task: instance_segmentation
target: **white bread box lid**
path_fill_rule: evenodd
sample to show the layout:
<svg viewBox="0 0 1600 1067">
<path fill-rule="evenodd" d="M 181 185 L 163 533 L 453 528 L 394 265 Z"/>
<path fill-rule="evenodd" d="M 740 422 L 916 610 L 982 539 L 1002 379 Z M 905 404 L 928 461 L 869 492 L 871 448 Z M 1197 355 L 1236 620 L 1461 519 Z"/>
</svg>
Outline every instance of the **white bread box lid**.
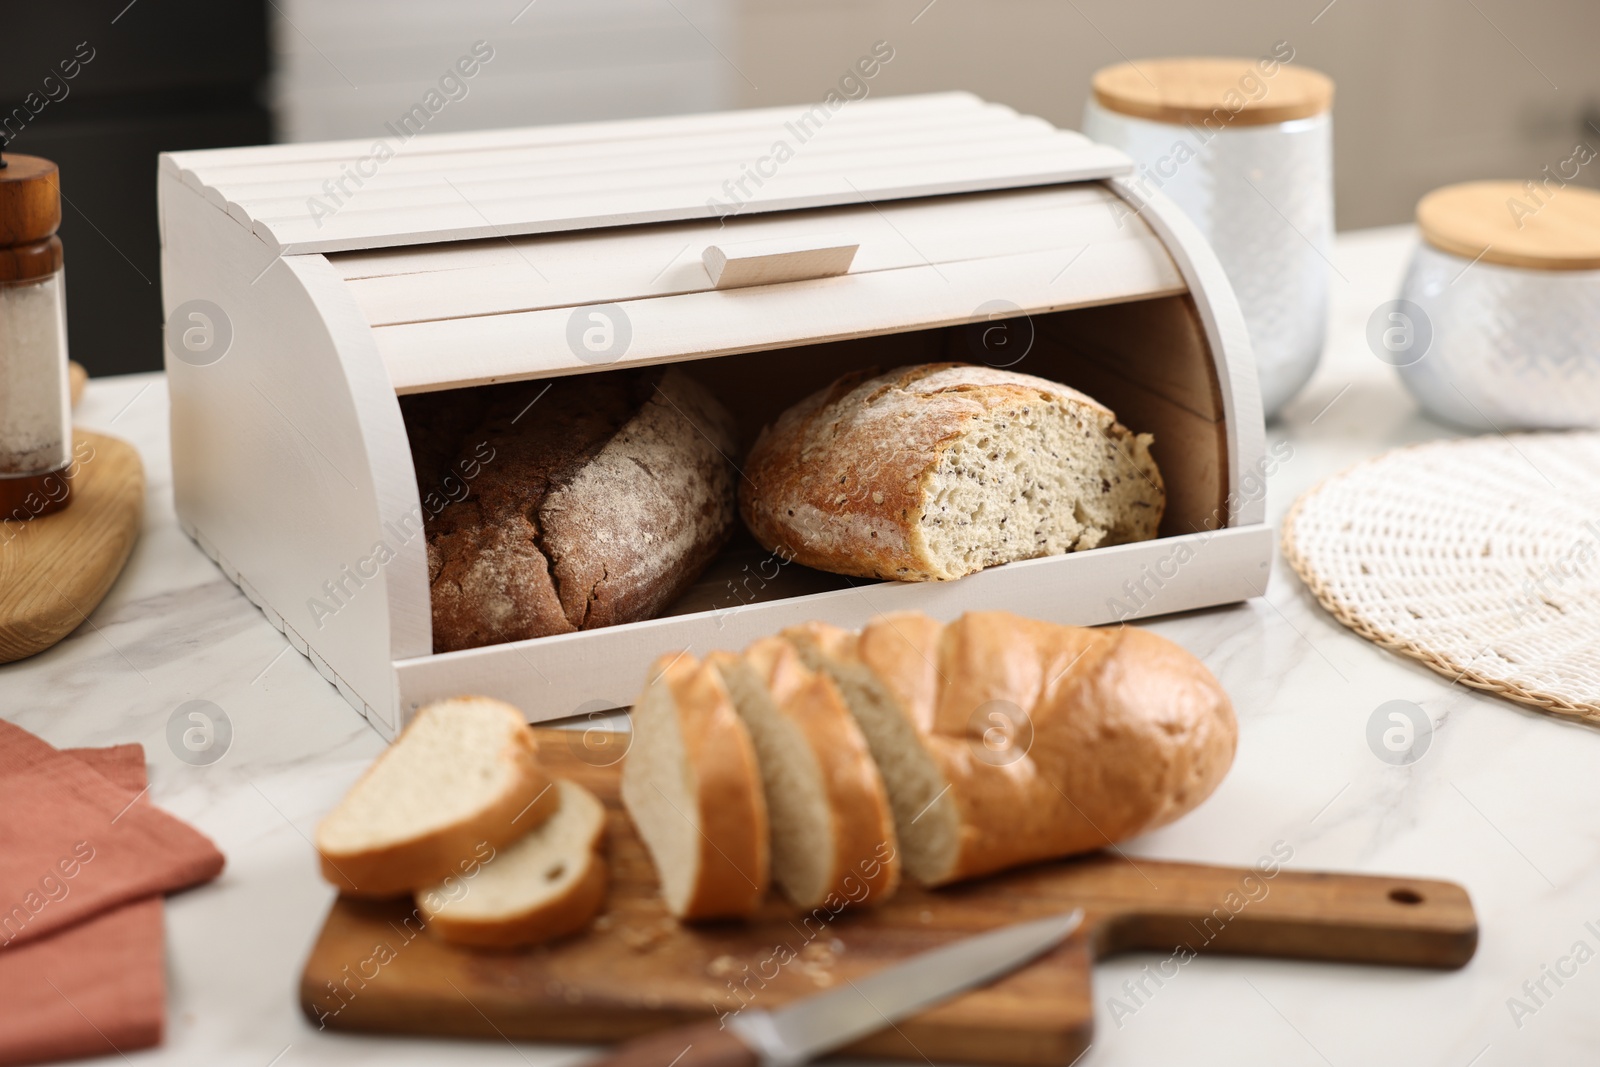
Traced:
<svg viewBox="0 0 1600 1067">
<path fill-rule="evenodd" d="M 752 214 L 1104 179 L 1132 173 L 1132 163 L 1122 153 L 1003 106 L 960 92 L 832 102 L 697 115 L 445 134 L 415 134 L 391 121 L 372 139 L 165 153 L 161 168 L 198 191 L 280 255 L 337 252 L 672 221 L 717 219 Z"/>
</svg>

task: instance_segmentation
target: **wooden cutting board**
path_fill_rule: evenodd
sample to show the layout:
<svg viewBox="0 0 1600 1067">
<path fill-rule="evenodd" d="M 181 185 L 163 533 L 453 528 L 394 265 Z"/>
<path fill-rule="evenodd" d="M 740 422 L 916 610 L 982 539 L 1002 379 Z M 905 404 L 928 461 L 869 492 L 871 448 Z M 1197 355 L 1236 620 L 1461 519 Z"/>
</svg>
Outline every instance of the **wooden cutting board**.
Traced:
<svg viewBox="0 0 1600 1067">
<path fill-rule="evenodd" d="M 1448 968 L 1465 965 L 1477 946 L 1477 924 L 1468 894 L 1456 884 L 1419 879 L 1209 866 L 1130 858 L 1109 851 L 933 892 L 906 887 L 882 907 L 860 912 L 796 914 L 774 899 L 755 921 L 683 927 L 665 914 L 647 856 L 619 806 L 617 778 L 627 736 L 536 729 L 547 767 L 592 789 L 609 807 L 608 845 L 613 878 L 607 909 L 589 934 L 549 946 L 506 954 L 450 948 L 429 936 L 409 901 L 336 901 L 306 964 L 301 983 L 302 1007 L 314 1025 L 341 1029 L 607 1043 L 740 1008 L 770 1008 L 835 986 L 962 935 L 1082 905 L 1087 919 L 1070 941 L 1028 967 L 851 1046 L 849 1053 L 906 1059 L 1036 1065 L 1070 1065 L 1093 1039 L 1092 962 L 1129 950 L 1156 952 L 1145 993 L 1153 996 L 1196 955 L 1219 953 Z"/>
<path fill-rule="evenodd" d="M 142 520 L 146 483 L 139 453 L 132 445 L 113 437 L 78 429 L 74 433 L 74 461 L 71 504 L 63 510 L 22 521 L 0 519 L 0 664 L 12 662 L 52 647 L 85 622 L 120 574 L 136 542 Z"/>
</svg>

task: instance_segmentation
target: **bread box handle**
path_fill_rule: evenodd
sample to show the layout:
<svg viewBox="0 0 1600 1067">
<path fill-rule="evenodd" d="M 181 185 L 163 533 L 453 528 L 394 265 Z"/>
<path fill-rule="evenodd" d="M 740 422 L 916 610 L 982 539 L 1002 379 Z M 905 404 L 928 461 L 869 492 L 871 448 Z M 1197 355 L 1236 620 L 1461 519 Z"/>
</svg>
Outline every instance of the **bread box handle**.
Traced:
<svg viewBox="0 0 1600 1067">
<path fill-rule="evenodd" d="M 859 244 L 845 235 L 829 234 L 806 238 L 794 237 L 710 245 L 703 250 L 702 261 L 716 289 L 727 289 L 830 277 L 845 274 L 849 270 Z"/>
</svg>

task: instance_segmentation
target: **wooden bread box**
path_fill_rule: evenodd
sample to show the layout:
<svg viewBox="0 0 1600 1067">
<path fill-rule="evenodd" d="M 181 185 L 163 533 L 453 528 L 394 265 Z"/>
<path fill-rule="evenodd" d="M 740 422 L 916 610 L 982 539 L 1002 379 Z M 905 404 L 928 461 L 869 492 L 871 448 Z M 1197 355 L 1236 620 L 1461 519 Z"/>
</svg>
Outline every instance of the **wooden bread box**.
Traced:
<svg viewBox="0 0 1600 1067">
<path fill-rule="evenodd" d="M 537 721 L 628 705 L 653 658 L 666 650 L 731 648 L 805 619 L 856 627 L 877 613 L 910 608 L 948 619 L 967 609 L 998 609 L 1091 626 L 1237 601 L 1265 591 L 1273 539 L 1263 517 L 1264 428 L 1249 342 L 1236 300 L 1212 252 L 1171 203 L 1136 192 L 1123 154 L 967 94 L 951 93 L 688 116 L 536 128 L 170 153 L 159 159 L 163 297 L 167 316 L 201 313 L 226 340 L 221 357 L 167 358 L 176 508 L 184 529 L 348 701 L 391 738 L 425 702 L 470 691 L 509 700 Z M 434 655 L 423 516 L 400 395 L 681 361 L 735 413 L 746 442 L 788 406 L 848 370 L 940 360 L 986 363 L 1065 382 L 1105 402 L 1132 431 L 1152 433 L 1169 500 L 1158 539 L 994 567 L 949 583 L 871 583 L 785 565 L 739 535 L 692 591 L 660 619 Z"/>
</svg>

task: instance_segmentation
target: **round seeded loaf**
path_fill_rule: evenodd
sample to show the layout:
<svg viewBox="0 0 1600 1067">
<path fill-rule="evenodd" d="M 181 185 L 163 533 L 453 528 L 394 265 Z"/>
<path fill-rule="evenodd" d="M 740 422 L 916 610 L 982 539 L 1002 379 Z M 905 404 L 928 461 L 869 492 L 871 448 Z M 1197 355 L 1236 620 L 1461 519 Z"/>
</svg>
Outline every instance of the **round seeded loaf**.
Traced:
<svg viewBox="0 0 1600 1067">
<path fill-rule="evenodd" d="M 763 432 L 747 459 L 739 500 L 743 517 L 758 542 L 805 565 L 837 573 L 902 581 L 948 580 L 999 563 L 1154 538 L 1165 506 L 1164 486 L 1149 452 L 1152 437 L 1127 431 L 1104 405 L 1066 386 L 1029 375 L 946 362 L 851 374 L 796 404 Z"/>
</svg>

